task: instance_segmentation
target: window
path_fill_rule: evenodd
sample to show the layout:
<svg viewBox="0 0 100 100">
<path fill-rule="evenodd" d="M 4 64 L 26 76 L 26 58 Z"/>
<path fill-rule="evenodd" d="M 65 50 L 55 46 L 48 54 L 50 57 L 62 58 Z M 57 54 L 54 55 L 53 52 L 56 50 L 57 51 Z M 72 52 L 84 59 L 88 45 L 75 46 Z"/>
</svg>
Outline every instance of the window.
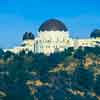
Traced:
<svg viewBox="0 0 100 100">
<path fill-rule="evenodd" d="M 25 44 L 20 45 L 23 47 L 27 45 Z"/>
</svg>

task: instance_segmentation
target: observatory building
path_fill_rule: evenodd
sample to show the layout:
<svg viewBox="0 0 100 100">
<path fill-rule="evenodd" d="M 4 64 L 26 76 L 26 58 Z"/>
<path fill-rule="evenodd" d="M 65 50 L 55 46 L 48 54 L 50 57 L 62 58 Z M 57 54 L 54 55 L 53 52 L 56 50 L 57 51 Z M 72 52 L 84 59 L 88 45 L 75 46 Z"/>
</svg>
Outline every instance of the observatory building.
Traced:
<svg viewBox="0 0 100 100">
<path fill-rule="evenodd" d="M 27 51 L 32 51 L 34 53 L 43 53 L 48 55 L 55 52 L 59 52 L 63 51 L 68 48 L 71 47 L 75 48 L 82 47 L 93 47 L 97 45 L 100 45 L 100 33 L 95 33 L 97 34 L 92 33 L 90 36 L 90 38 L 86 39 L 74 39 L 70 37 L 70 33 L 68 29 L 64 24 L 64 23 L 56 19 L 51 19 L 46 21 L 39 27 L 39 28 L 37 32 L 38 35 L 36 37 L 30 32 L 25 32 L 23 36 L 23 40 L 21 44 L 21 45 L 11 49 L 5 49 L 5 51 L 10 51 L 15 53 L 19 53 L 19 52 L 24 50 Z"/>
</svg>

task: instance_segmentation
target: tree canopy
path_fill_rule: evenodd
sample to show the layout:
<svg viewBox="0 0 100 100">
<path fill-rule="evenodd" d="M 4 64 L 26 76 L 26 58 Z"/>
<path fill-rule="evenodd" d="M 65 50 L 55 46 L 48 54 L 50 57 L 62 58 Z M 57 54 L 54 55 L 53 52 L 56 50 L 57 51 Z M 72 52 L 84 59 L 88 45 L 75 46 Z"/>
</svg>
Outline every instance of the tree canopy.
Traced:
<svg viewBox="0 0 100 100">
<path fill-rule="evenodd" d="M 57 52 L 49 56 L 42 54 L 33 54 L 31 51 L 27 53 L 26 54 L 24 50 L 18 54 L 14 54 L 8 51 L 4 53 L 2 49 L 0 49 L 0 100 L 50 100 L 95 100 L 99 98 L 100 94 L 100 67 L 100 47 L 95 47 L 91 48 L 87 47 L 85 48 L 81 48 L 75 49 L 71 48 L 67 49 L 63 52 Z M 4 96 L 2 95 L 5 94 Z"/>
</svg>

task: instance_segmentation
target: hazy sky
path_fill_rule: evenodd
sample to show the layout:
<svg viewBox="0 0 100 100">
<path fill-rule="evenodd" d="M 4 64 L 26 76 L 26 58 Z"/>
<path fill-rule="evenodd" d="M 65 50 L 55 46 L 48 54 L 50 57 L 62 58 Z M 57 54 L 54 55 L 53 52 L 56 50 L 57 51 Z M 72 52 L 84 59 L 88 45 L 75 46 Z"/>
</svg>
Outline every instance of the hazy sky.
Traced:
<svg viewBox="0 0 100 100">
<path fill-rule="evenodd" d="M 22 40 L 23 33 L 26 31 L 33 32 L 35 35 L 38 30 L 39 26 L 46 20 L 51 18 L 55 18 L 60 20 L 63 21 L 68 28 L 70 32 L 70 35 L 75 38 L 77 37 L 84 38 L 89 37 L 91 31 L 96 28 L 100 28 L 100 0 L 0 0 L 0 47 L 5 48 L 12 47 L 19 44 Z"/>
</svg>

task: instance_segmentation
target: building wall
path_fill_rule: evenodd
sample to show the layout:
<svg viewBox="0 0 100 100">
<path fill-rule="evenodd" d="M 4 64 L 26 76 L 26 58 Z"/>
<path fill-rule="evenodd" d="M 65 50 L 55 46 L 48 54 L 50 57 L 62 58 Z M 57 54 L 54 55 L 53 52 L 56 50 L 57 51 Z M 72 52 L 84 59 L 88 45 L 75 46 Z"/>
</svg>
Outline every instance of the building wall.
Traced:
<svg viewBox="0 0 100 100">
<path fill-rule="evenodd" d="M 100 45 L 100 38 L 96 38 L 80 39 L 73 39 L 69 36 L 69 32 L 59 31 L 52 31 L 48 32 L 47 31 L 43 32 L 40 32 L 37 37 L 33 40 L 24 40 L 21 45 L 11 49 L 6 49 L 3 51 L 10 51 L 16 53 L 18 53 L 23 50 L 28 51 L 32 51 L 34 53 L 43 53 L 49 55 L 51 53 L 57 52 L 57 51 L 61 52 L 59 51 L 64 51 L 65 48 L 72 47 L 76 48 L 81 47 L 93 47 L 97 45 Z"/>
<path fill-rule="evenodd" d="M 47 54 L 54 53 L 56 51 L 63 51 L 65 47 L 66 43 L 66 39 L 70 40 L 69 39 L 69 32 L 59 31 L 49 31 L 51 32 L 46 31 L 45 32 L 41 32 L 39 33 L 35 43 L 37 47 L 35 48 L 37 48 L 36 52 L 39 53 L 43 53 Z"/>
</svg>

